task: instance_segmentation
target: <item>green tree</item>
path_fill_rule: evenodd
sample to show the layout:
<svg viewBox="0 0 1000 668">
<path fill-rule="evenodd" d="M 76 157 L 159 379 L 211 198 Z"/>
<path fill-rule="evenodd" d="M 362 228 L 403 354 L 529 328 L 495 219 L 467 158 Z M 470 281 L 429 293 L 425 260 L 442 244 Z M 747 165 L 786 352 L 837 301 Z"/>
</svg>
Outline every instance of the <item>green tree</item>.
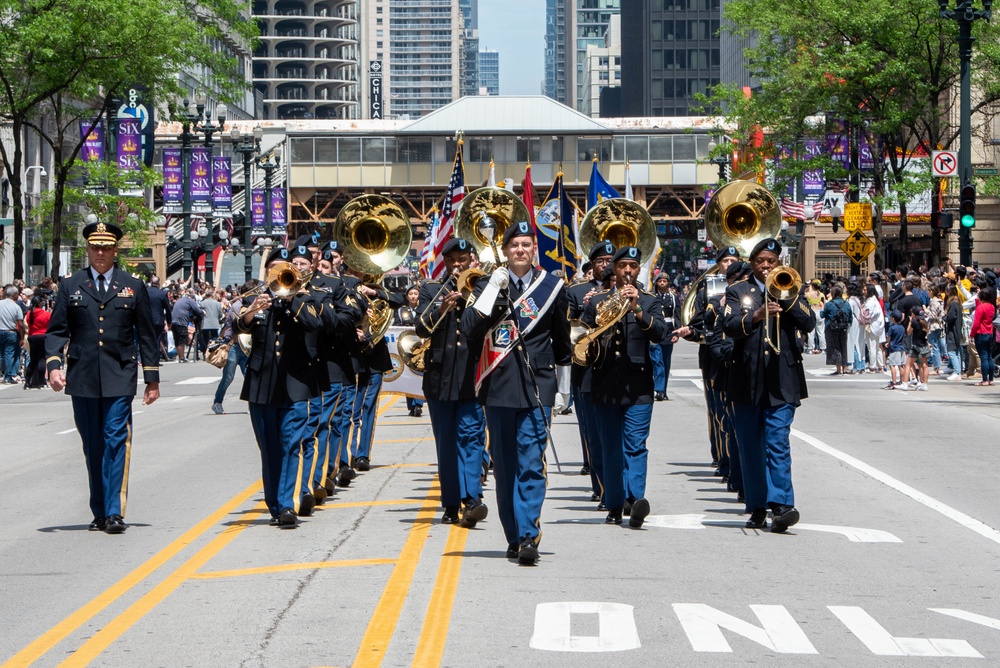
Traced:
<svg viewBox="0 0 1000 668">
<path fill-rule="evenodd" d="M 52 210 L 53 275 L 59 274 L 58 246 L 62 238 L 63 193 L 83 143 L 77 127 L 80 119 L 97 119 L 111 111 L 111 102 L 124 88 L 139 83 L 150 89 L 153 99 L 165 100 L 186 92 L 179 78 L 182 72 L 199 73 L 221 99 L 229 101 L 246 88 L 236 59 L 219 45 L 252 42 L 258 31 L 246 4 L 237 0 L 128 0 L 0 0 L 0 48 L 7 57 L 0 59 L 0 118 L 10 123 L 13 137 L 11 151 L 0 143 L 0 150 L 14 203 L 15 277 L 23 277 L 23 244 L 22 176 L 24 171 L 23 134 L 26 127 L 35 131 L 52 149 L 56 165 L 53 177 L 56 205 Z"/>
<path fill-rule="evenodd" d="M 908 168 L 915 153 L 947 148 L 958 141 L 959 128 L 956 114 L 959 65 L 956 22 L 938 19 L 938 4 L 924 0 L 733 0 L 726 8 L 727 29 L 755 43 L 743 53 L 750 71 L 763 84 L 749 97 L 734 88 L 718 87 L 711 101 L 724 105 L 727 124 L 738 128 L 735 138 L 744 147 L 762 127 L 766 136 L 765 145 L 748 160 L 755 170 L 774 154 L 774 146 L 795 146 L 806 137 L 822 137 L 828 130 L 829 119 L 842 120 L 882 152 L 871 175 L 876 213 L 876 244 L 882 244 L 881 211 L 892 200 L 900 205 L 902 251 L 907 252 L 907 199 L 928 188 L 931 179 Z M 977 39 L 973 67 L 973 85 L 979 92 L 972 113 L 988 120 L 994 103 L 1000 98 L 1000 27 L 977 21 L 974 28 Z M 793 177 L 804 169 L 827 165 L 828 178 L 841 178 L 847 174 L 827 157 L 785 161 L 779 177 Z"/>
</svg>

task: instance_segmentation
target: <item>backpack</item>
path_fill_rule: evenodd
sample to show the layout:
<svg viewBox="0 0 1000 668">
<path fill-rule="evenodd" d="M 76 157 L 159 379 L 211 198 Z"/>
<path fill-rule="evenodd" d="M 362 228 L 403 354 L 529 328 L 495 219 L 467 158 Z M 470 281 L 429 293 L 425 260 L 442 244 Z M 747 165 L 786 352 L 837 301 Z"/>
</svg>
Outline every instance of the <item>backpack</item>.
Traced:
<svg viewBox="0 0 1000 668">
<path fill-rule="evenodd" d="M 858 321 L 861 326 L 866 326 L 871 324 L 871 318 L 867 310 L 864 305 L 862 305 L 859 312 Z"/>
<path fill-rule="evenodd" d="M 844 301 L 842 306 L 837 306 L 834 311 L 827 325 L 830 329 L 837 331 L 844 331 L 848 330 L 853 319 L 853 314 L 851 309 Z"/>
</svg>

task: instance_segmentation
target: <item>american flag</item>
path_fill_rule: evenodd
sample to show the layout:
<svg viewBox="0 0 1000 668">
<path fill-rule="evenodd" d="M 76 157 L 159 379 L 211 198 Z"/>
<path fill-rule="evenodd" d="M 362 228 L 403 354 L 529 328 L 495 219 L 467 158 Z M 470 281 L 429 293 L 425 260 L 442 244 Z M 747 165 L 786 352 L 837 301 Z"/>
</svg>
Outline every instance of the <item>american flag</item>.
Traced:
<svg viewBox="0 0 1000 668">
<path fill-rule="evenodd" d="M 434 253 L 435 241 L 439 227 L 440 217 L 438 210 L 434 206 L 430 223 L 428 225 L 428 230 L 420 256 L 419 263 L 419 272 L 421 277 L 426 278 L 431 278 L 431 269 L 434 259 Z"/>
<path fill-rule="evenodd" d="M 823 206 L 823 202 L 819 201 L 809 204 L 802 202 L 796 202 L 786 198 L 782 198 L 780 202 L 780 208 L 783 216 L 795 219 L 817 219 L 822 212 Z"/>
<path fill-rule="evenodd" d="M 441 278 L 445 272 L 445 264 L 442 257 L 445 244 L 449 241 L 453 234 L 453 223 L 455 211 L 465 196 L 464 175 L 464 167 L 462 159 L 462 142 L 459 142 L 454 162 L 454 168 L 444 199 L 436 234 L 434 236 L 433 265 L 431 271 L 431 277 L 435 279 Z"/>
</svg>

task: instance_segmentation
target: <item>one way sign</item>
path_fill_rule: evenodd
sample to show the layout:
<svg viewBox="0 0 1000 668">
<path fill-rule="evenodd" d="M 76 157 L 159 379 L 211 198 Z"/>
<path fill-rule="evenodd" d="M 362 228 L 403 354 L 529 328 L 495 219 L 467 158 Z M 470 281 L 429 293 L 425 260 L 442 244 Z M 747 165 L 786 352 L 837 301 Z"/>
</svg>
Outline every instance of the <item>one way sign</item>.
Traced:
<svg viewBox="0 0 1000 668">
<path fill-rule="evenodd" d="M 958 165 L 957 152 L 953 151 L 932 151 L 932 173 L 934 177 L 953 177 L 957 175 Z"/>
</svg>

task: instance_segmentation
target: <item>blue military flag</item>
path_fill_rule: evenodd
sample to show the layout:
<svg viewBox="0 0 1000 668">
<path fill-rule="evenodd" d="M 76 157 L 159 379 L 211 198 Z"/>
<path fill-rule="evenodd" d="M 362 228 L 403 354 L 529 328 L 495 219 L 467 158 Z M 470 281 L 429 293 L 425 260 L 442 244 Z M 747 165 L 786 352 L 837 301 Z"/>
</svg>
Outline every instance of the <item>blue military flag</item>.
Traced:
<svg viewBox="0 0 1000 668">
<path fill-rule="evenodd" d="M 593 161 L 592 173 L 588 188 L 587 203 L 588 211 L 601 201 L 613 198 L 620 198 L 621 196 L 612 186 L 608 184 L 598 170 L 598 164 L 596 158 Z"/>
<path fill-rule="evenodd" d="M 566 193 L 563 182 L 563 173 L 559 172 L 536 217 L 539 263 L 542 268 L 551 272 L 560 272 L 565 281 L 569 281 L 577 269 L 577 252 L 573 221 L 576 207 Z"/>
</svg>

